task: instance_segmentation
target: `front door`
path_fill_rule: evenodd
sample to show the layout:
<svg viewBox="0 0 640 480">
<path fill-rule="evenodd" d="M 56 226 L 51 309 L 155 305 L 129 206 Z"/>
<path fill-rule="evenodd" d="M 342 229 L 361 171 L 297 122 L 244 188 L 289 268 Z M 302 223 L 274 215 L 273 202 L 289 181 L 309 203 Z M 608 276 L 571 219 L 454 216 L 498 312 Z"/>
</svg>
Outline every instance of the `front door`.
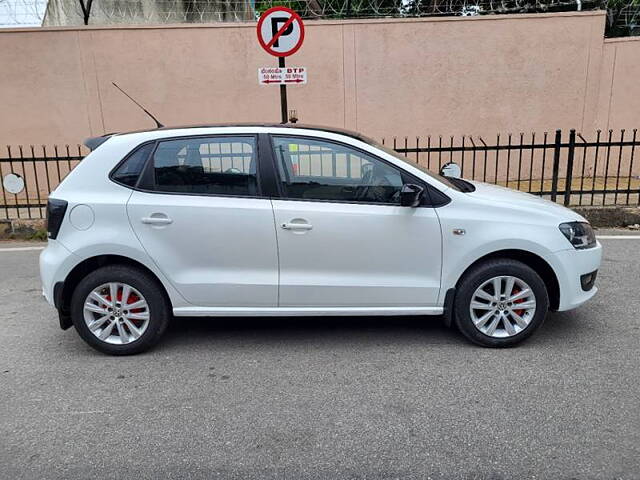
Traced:
<svg viewBox="0 0 640 480">
<path fill-rule="evenodd" d="M 431 307 L 436 305 L 440 287 L 441 259 L 441 233 L 438 219 L 433 207 L 408 208 L 399 206 L 399 193 L 404 183 L 416 183 L 401 170 L 369 154 L 343 144 L 303 137 L 272 136 L 274 152 L 285 198 L 273 201 L 280 261 L 280 307 Z"/>
<path fill-rule="evenodd" d="M 271 201 L 261 196 L 256 173 L 256 139 L 252 136 L 212 136 L 174 139 L 159 142 L 153 155 L 152 164 L 143 177 L 143 191 L 134 191 L 127 206 L 130 223 L 143 246 L 158 266 L 187 301 L 197 306 L 220 307 L 277 307 L 278 275 L 277 249 Z"/>
</svg>

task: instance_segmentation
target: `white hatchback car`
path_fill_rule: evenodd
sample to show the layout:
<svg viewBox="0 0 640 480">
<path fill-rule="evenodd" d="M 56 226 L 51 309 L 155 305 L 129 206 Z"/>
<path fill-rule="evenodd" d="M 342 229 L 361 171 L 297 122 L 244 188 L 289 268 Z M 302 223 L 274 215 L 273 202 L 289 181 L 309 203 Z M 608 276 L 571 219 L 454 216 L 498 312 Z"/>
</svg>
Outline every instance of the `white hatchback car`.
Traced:
<svg viewBox="0 0 640 480">
<path fill-rule="evenodd" d="M 439 176 L 358 134 L 341 130 L 293 125 L 238 125 L 163 129 L 105 136 L 86 141 L 92 151 L 51 194 L 48 205 L 49 243 L 39 259 L 45 298 L 58 309 L 61 328 L 74 326 L 83 339 L 98 350 L 111 354 L 130 354 L 144 351 L 158 341 L 173 316 L 441 315 L 473 342 L 490 347 L 511 346 L 528 337 L 542 324 L 548 310 L 571 310 L 596 294 L 594 284 L 603 251 L 587 221 L 573 211 L 534 196 L 492 185 Z"/>
</svg>

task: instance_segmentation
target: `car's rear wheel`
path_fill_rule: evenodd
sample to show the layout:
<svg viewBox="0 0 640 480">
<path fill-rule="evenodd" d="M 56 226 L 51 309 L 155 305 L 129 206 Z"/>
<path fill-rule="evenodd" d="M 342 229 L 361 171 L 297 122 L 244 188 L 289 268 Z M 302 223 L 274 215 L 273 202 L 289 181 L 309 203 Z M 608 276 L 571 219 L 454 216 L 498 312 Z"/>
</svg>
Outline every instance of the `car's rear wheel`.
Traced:
<svg viewBox="0 0 640 480">
<path fill-rule="evenodd" d="M 459 284 L 454 302 L 456 324 L 461 332 L 470 340 L 480 345 L 490 347 L 505 347 L 512 346 L 526 339 L 543 323 L 549 308 L 548 296 L 544 282 L 534 270 L 522 262 L 510 259 L 492 259 L 477 265 L 464 275 Z"/>
<path fill-rule="evenodd" d="M 72 297 L 71 308 L 72 321 L 80 336 L 90 345 L 101 352 L 113 355 L 127 355 L 139 353 L 148 349 L 156 344 L 166 329 L 170 318 L 170 305 L 158 281 L 142 270 L 123 265 L 114 265 L 101 268 L 87 275 L 77 286 Z"/>
</svg>

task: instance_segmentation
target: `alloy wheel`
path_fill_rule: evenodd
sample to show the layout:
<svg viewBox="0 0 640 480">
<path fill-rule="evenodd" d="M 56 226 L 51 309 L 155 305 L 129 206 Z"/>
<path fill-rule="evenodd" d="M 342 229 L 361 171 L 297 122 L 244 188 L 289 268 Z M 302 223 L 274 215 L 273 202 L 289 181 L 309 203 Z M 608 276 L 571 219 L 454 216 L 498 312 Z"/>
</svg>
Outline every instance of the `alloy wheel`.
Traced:
<svg viewBox="0 0 640 480">
<path fill-rule="evenodd" d="M 489 337 L 498 338 L 510 337 L 518 334 L 528 327 L 535 314 L 536 308 L 536 299 L 532 289 L 528 284 L 519 278 L 512 276 L 498 276 L 490 279 L 481 284 L 475 291 L 471 299 L 470 308 L 470 313 L 473 323 L 478 330 Z"/>
<path fill-rule="evenodd" d="M 142 294 L 128 284 L 116 282 L 110 282 L 95 288 L 86 298 L 83 309 L 84 319 L 89 330 L 100 340 L 110 344 L 121 345 L 127 344 L 135 341 L 142 336 L 149 324 L 150 313 L 148 304 Z"/>
</svg>

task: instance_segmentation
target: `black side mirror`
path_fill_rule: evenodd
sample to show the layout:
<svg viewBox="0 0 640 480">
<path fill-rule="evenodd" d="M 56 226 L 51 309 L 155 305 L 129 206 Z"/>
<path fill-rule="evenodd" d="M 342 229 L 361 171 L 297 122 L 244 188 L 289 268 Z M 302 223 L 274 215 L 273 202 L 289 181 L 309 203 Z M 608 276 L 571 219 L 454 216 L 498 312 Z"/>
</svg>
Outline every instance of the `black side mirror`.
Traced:
<svg viewBox="0 0 640 480">
<path fill-rule="evenodd" d="M 401 206 L 410 207 L 417 207 L 420 203 L 422 196 L 424 192 L 424 188 L 418 185 L 412 184 L 404 184 L 401 190 L 400 195 L 400 202 Z"/>
</svg>

